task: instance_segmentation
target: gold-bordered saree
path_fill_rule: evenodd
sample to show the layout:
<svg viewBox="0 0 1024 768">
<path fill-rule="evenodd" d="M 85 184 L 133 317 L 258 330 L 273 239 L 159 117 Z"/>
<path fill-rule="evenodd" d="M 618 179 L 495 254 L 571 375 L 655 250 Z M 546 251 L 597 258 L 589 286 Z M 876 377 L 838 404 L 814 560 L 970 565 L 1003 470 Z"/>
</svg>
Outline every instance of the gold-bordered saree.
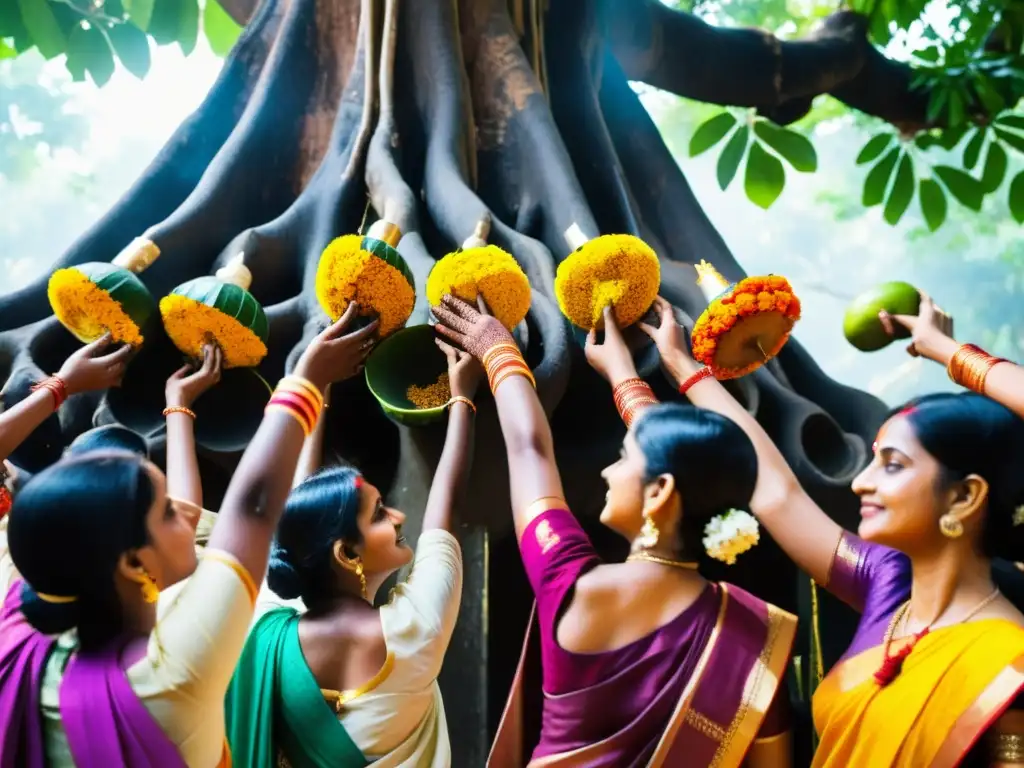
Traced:
<svg viewBox="0 0 1024 768">
<path fill-rule="evenodd" d="M 899 676 L 885 688 L 877 684 L 873 676 L 883 662 L 883 645 L 876 645 L 838 663 L 820 684 L 813 699 L 814 721 L 820 737 L 813 768 L 837 768 L 841 766 L 892 766 L 899 768 L 959 766 L 975 744 L 1024 689 L 1024 628 L 1003 619 L 985 619 L 939 629 L 924 636 L 905 660 Z M 893 642 L 889 652 L 894 655 L 908 639 Z"/>
<path fill-rule="evenodd" d="M 755 739 L 787 667 L 796 630 L 796 617 L 747 593 L 740 588 L 722 583 L 717 586 L 719 597 L 714 629 L 701 651 L 692 676 L 682 684 L 678 700 L 647 764 L 647 768 L 666 768 L 684 765 L 734 768 L 740 765 Z M 488 762 L 489 768 L 569 768 L 598 763 L 604 765 L 634 764 L 637 756 L 623 748 L 631 730 L 652 728 L 642 717 L 600 741 L 571 751 L 523 760 L 533 747 L 526 743 L 527 718 L 540 708 L 536 669 L 540 659 L 535 608 L 530 620 L 519 664 Z M 614 699 L 593 690 L 596 686 L 556 697 L 547 697 L 546 708 L 554 698 L 571 707 L 596 706 L 614 706 Z"/>
</svg>

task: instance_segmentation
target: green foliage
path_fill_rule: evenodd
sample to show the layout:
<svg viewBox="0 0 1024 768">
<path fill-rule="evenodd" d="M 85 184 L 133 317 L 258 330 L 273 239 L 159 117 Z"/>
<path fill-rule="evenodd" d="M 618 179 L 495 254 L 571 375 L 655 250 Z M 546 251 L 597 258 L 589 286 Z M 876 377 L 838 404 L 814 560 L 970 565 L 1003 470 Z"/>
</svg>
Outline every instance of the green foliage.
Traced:
<svg viewBox="0 0 1024 768">
<path fill-rule="evenodd" d="M 750 200 L 760 207 L 770 207 L 785 186 L 785 163 L 798 172 L 813 173 L 818 169 L 818 157 L 811 142 L 818 127 L 850 120 L 876 130 L 854 159 L 855 166 L 866 166 L 860 201 L 865 207 L 882 206 L 884 220 L 896 226 L 917 199 L 928 230 L 935 231 L 947 220 L 949 200 L 973 212 L 982 211 L 988 199 L 1002 197 L 1015 217 L 1021 208 L 1022 183 L 1013 175 L 1024 160 L 1024 113 L 1019 106 L 1024 94 L 1024 3 L 1020 0 L 850 0 L 845 7 L 867 17 L 868 39 L 890 57 L 911 67 L 910 89 L 928 94 L 923 124 L 891 126 L 877 119 L 856 113 L 830 97 L 817 98 L 809 114 L 785 129 L 764 119 L 718 111 L 703 119 L 690 141 L 690 157 L 695 157 L 722 143 L 718 164 L 718 184 L 726 190 L 746 157 L 747 171 L 744 187 Z M 796 3 L 779 0 L 691 0 L 674 4 L 719 26 L 764 27 L 784 39 L 811 34 L 814 25 L 837 9 L 835 4 L 812 0 Z M 766 156 L 782 163 L 767 163 Z M 750 126 L 744 133 L 736 125 Z"/>
<path fill-rule="evenodd" d="M 213 53 L 222 56 L 230 51 L 241 31 L 217 0 L 203 0 L 202 10 L 199 0 L 91 0 L 85 3 L 74 0 L 0 0 L 0 61 L 36 48 L 47 60 L 65 54 L 67 68 L 75 80 L 83 80 L 87 74 L 98 87 L 104 85 L 112 76 L 117 60 L 136 77 L 144 78 L 151 65 L 150 46 L 177 44 L 186 56 L 195 49 L 201 27 Z"/>
</svg>

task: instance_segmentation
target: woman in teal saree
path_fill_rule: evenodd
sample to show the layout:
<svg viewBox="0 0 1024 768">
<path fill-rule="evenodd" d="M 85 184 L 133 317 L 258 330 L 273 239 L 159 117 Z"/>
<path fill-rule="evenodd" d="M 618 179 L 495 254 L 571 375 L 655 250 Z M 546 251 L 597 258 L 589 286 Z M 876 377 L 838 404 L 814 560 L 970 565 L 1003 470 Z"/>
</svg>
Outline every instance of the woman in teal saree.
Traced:
<svg viewBox="0 0 1024 768">
<path fill-rule="evenodd" d="M 277 535 L 266 584 L 284 603 L 268 609 L 252 628 L 226 700 L 228 735 L 235 763 L 250 768 L 350 768 L 373 764 L 382 768 L 446 768 L 452 763 L 447 727 L 437 676 L 456 620 L 461 594 L 462 566 L 459 544 L 449 531 L 452 511 L 468 475 L 474 410 L 471 399 L 481 370 L 472 357 L 439 343 L 447 354 L 452 395 L 446 441 L 427 503 L 414 559 L 402 533 L 403 513 L 383 505 L 380 492 L 351 468 L 334 467 L 317 473 L 292 490 Z M 373 598 L 390 575 L 413 560 L 409 578 L 394 589 L 387 604 L 374 609 Z"/>
</svg>

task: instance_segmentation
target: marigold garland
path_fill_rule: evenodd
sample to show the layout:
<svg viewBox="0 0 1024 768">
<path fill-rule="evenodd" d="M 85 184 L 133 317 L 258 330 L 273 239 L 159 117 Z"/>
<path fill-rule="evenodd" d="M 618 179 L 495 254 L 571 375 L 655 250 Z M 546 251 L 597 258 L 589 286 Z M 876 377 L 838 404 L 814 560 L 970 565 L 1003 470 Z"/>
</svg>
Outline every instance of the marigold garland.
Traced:
<svg viewBox="0 0 1024 768">
<path fill-rule="evenodd" d="M 55 270 L 48 283 L 48 298 L 57 318 L 80 342 L 91 343 L 110 331 L 113 343 L 126 343 L 133 346 L 139 346 L 145 341 L 140 328 L 124 310 L 121 304 L 74 267 Z"/>
<path fill-rule="evenodd" d="M 728 292 L 712 301 L 696 323 L 691 334 L 691 348 L 694 359 L 711 368 L 718 379 L 737 378 L 751 372 L 763 364 L 764 359 L 741 367 L 733 367 L 722 364 L 715 359 L 724 336 L 733 330 L 740 332 L 745 321 L 756 316 L 772 313 L 778 316 L 780 331 L 771 344 L 763 347 L 764 358 L 770 359 L 779 353 L 787 341 L 793 326 L 800 317 L 801 305 L 788 280 L 782 276 L 771 275 L 760 277 L 749 277 L 739 281 Z"/>
<path fill-rule="evenodd" d="M 478 295 L 482 293 L 492 313 L 510 331 L 525 318 L 531 304 L 531 291 L 528 278 L 511 254 L 493 244 L 463 249 L 449 254 L 436 263 L 429 274 L 426 285 L 426 295 L 430 306 L 439 306 L 444 295 L 451 294 L 475 305 Z"/>
<path fill-rule="evenodd" d="M 401 271 L 369 251 L 363 250 L 364 237 L 360 235 L 345 235 L 334 240 L 325 249 L 320 259 L 315 282 L 316 295 L 323 309 L 333 320 L 337 320 L 354 300 L 359 307 L 358 314 L 363 317 L 376 315 L 379 319 L 379 334 L 382 338 L 403 327 L 413 311 L 416 291 Z"/>
<path fill-rule="evenodd" d="M 225 368 L 257 366 L 268 353 L 266 345 L 254 332 L 219 310 L 184 296 L 172 294 L 160 299 L 160 310 L 166 332 L 177 348 L 197 359 L 202 359 L 203 346 L 209 342 L 211 335 L 224 354 L 223 364 Z"/>
<path fill-rule="evenodd" d="M 657 255 L 645 242 L 631 235 L 606 235 L 588 241 L 559 264 L 554 284 L 557 301 L 562 312 L 574 325 L 584 329 L 601 328 L 603 324 L 603 309 L 611 305 L 620 328 L 631 325 L 641 319 L 656 299 L 660 285 L 660 265 Z"/>
</svg>

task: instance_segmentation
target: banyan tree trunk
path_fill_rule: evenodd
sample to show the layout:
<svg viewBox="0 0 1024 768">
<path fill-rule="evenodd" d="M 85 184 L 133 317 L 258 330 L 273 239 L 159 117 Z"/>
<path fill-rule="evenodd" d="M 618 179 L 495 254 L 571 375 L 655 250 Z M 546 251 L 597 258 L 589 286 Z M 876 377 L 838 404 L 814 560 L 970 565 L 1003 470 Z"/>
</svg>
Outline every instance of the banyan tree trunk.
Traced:
<svg viewBox="0 0 1024 768">
<path fill-rule="evenodd" d="M 692 263 L 707 258 L 729 279 L 743 273 L 702 209 L 624 74 L 625 57 L 614 55 L 594 6 L 583 2 L 550 3 L 490 0 L 265 0 L 256 11 L 204 103 L 177 131 L 132 189 L 53 266 L 109 260 L 138 235 L 150 238 L 162 255 L 141 277 L 157 298 L 192 277 L 210 274 L 241 251 L 254 276 L 252 291 L 270 316 L 270 353 L 259 371 L 273 383 L 325 321 L 312 292 L 318 256 L 331 238 L 358 230 L 369 201 L 375 214 L 399 225 L 405 234 L 399 246 L 416 277 L 419 298 L 412 323 L 426 321 L 423 285 L 433 261 L 463 241 L 486 212 L 493 218 L 491 240 L 515 255 L 531 280 L 534 296 L 525 334 L 542 401 L 551 418 L 568 500 L 609 555 L 625 546 L 591 524 L 603 503 L 604 488 L 597 472 L 616 455 L 623 433 L 606 386 L 591 372 L 553 297 L 554 268 L 569 250 L 562 233 L 575 222 L 590 234 L 628 232 L 646 239 L 662 257 L 663 294 L 692 317 L 704 308 Z M 510 523 L 507 469 L 493 407 L 482 396 L 470 497 L 462 512 L 468 576 L 460 625 L 442 677 L 457 766 L 481 765 L 513 671 L 530 599 Z M 851 528 L 858 504 L 848 489 L 884 413 L 882 402 L 829 380 L 796 340 L 773 363 L 728 386 L 773 436 L 809 492 L 840 522 Z M 423 507 L 445 430 L 400 428 L 383 417 L 360 378 L 337 388 L 329 415 L 328 452 L 360 466 L 414 522 Z M 153 338 L 137 359 L 118 393 L 75 396 L 11 458 L 30 473 L 56 460 L 71 438 L 94 425 L 119 420 L 149 435 L 159 457 L 163 378 L 180 364 L 164 339 Z M 0 373 L 8 406 L 26 396 L 30 383 L 56 370 L 77 343 L 50 315 L 44 280 L 0 299 Z M 199 429 L 208 507 L 215 508 L 239 451 L 256 427 L 266 395 L 225 378 Z M 732 569 L 707 564 L 709 575 L 734 581 L 793 611 L 803 604 L 808 582 L 767 538 Z M 821 620 L 828 664 L 849 636 L 852 617 L 836 604 L 824 600 Z M 675 397 L 660 375 L 652 349 L 640 348 L 640 366 L 665 399 Z M 797 652 L 807 659 L 806 634 Z"/>
</svg>

